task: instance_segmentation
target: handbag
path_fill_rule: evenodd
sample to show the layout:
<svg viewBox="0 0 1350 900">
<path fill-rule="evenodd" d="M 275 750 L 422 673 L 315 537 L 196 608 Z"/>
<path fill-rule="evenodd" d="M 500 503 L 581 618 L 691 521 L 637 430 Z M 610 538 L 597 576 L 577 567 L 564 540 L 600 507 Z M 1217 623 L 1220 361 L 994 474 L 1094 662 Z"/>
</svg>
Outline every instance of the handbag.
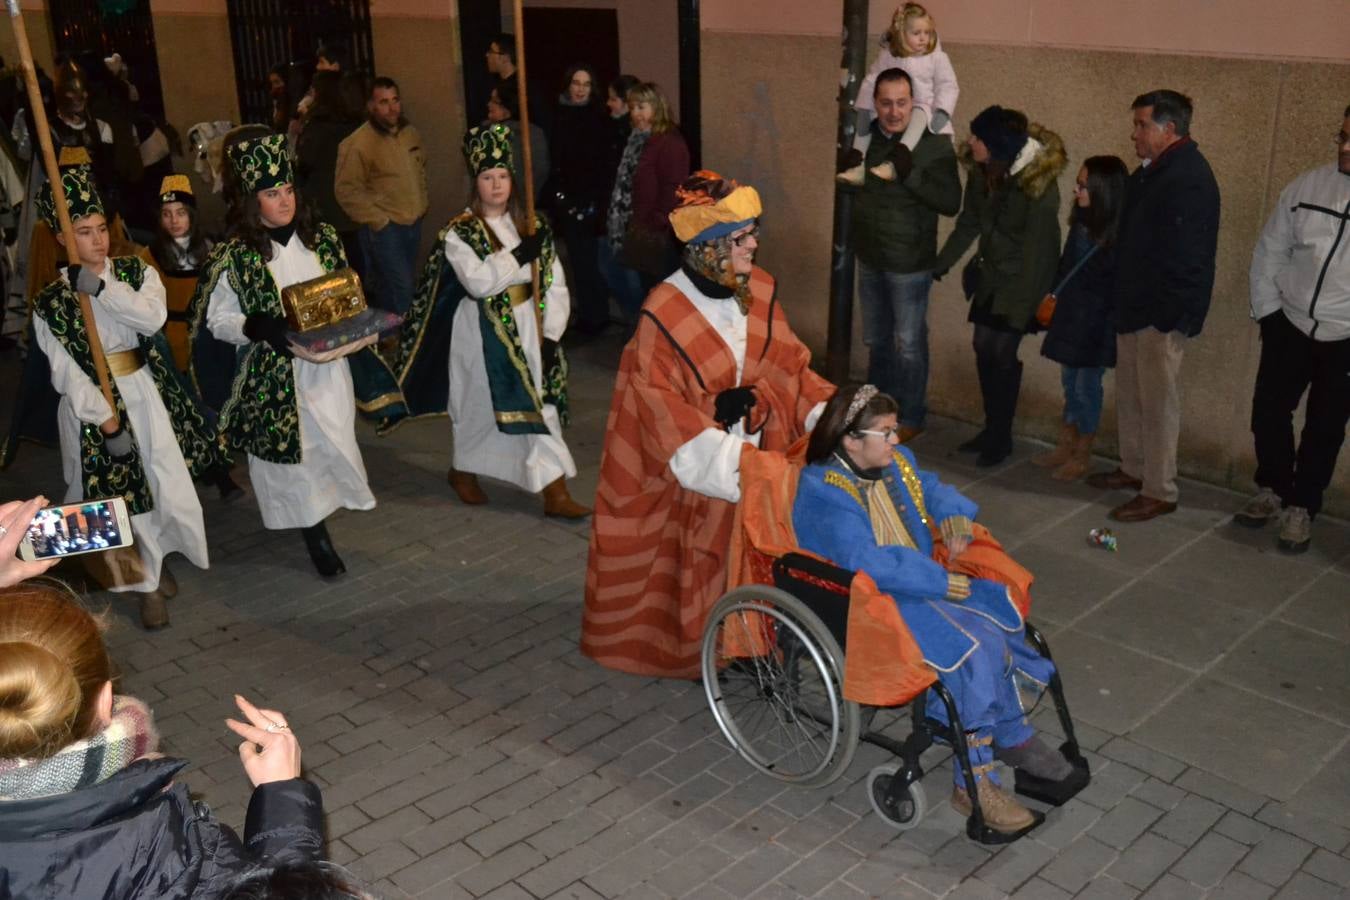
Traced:
<svg viewBox="0 0 1350 900">
<path fill-rule="evenodd" d="M 1087 253 L 1077 262 L 1053 290 L 1044 296 L 1035 312 L 1035 319 L 1041 327 L 1049 327 L 1057 304 L 1057 295 L 1070 280 L 1086 263 L 1095 253 L 1099 249 L 1099 245 L 1094 243 Z"/>
<path fill-rule="evenodd" d="M 961 275 L 961 287 L 966 300 L 971 302 L 979 289 L 981 280 L 982 255 L 976 254 L 963 268 Z"/>
<path fill-rule="evenodd" d="M 630 223 L 625 231 L 622 247 L 619 254 L 619 261 L 627 268 L 655 277 L 666 277 L 674 267 L 669 265 L 671 261 L 671 242 L 663 232 L 653 232 L 638 227 Z"/>
</svg>

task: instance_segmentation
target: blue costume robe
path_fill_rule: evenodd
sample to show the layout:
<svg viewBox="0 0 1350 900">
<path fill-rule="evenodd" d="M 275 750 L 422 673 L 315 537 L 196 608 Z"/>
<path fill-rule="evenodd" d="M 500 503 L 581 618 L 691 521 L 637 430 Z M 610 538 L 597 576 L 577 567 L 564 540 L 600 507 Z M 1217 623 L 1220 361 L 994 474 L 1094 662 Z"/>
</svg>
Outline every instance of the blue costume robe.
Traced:
<svg viewBox="0 0 1350 900">
<path fill-rule="evenodd" d="M 1032 701 L 1024 700 L 1023 691 L 1032 690 L 1037 697 L 1054 671 L 1052 663 L 1035 652 L 1023 638 L 1024 622 L 1005 585 L 988 579 L 971 578 L 971 595 L 963 601 L 947 601 L 948 570 L 933 558 L 935 528 L 952 516 L 975 520 L 979 506 L 932 474 L 918 469 L 908 448 L 897 447 L 893 460 L 882 472 L 880 481 L 914 547 L 880 544 L 868 512 L 870 482 L 835 457 L 803 469 L 793 510 L 793 523 L 799 546 L 847 569 L 865 571 L 893 600 L 923 654 L 953 696 L 970 744 L 971 762 L 978 775 L 992 769 L 994 743 L 1004 748 L 1019 745 L 1035 735 L 1026 718 Z M 946 723 L 946 711 L 937 697 L 929 697 L 928 715 Z M 955 768 L 957 785 L 965 786 L 959 765 Z"/>
</svg>

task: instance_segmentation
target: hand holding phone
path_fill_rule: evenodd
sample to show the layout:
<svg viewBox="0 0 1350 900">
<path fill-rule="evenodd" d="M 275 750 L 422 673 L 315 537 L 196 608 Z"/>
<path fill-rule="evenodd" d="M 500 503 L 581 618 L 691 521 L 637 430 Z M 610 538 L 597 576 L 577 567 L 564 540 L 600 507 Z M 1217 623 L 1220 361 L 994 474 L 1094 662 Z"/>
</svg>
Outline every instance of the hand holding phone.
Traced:
<svg viewBox="0 0 1350 900">
<path fill-rule="evenodd" d="M 34 561 L 27 557 L 22 560 L 16 558 L 16 552 L 25 541 L 28 527 L 37 512 L 47 504 L 46 497 L 39 496 L 25 501 L 11 501 L 0 504 L 0 588 L 8 587 L 43 573 L 57 562 L 56 558 Z"/>
<path fill-rule="evenodd" d="M 123 497 L 82 501 L 55 507 L 39 508 L 27 524 L 15 526 L 25 531 L 19 549 L 21 558 L 26 561 L 45 560 L 130 546 L 134 541 L 128 512 Z"/>
</svg>

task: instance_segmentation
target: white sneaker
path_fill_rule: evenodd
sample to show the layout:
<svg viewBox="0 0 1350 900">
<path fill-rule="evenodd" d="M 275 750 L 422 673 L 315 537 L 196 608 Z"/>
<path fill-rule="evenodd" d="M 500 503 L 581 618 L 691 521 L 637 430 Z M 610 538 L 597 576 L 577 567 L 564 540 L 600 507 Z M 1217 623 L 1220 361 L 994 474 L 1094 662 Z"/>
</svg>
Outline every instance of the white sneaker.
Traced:
<svg viewBox="0 0 1350 900">
<path fill-rule="evenodd" d="M 1306 552 L 1309 548 L 1311 536 L 1311 516 L 1305 508 L 1291 505 L 1285 509 L 1282 517 L 1278 545 L 1280 550 L 1293 554 Z"/>
<path fill-rule="evenodd" d="M 1279 514 L 1281 506 L 1281 500 L 1271 488 L 1263 487 L 1256 493 L 1233 518 L 1236 522 L 1247 527 L 1260 528 L 1266 525 L 1269 520 Z"/>
</svg>

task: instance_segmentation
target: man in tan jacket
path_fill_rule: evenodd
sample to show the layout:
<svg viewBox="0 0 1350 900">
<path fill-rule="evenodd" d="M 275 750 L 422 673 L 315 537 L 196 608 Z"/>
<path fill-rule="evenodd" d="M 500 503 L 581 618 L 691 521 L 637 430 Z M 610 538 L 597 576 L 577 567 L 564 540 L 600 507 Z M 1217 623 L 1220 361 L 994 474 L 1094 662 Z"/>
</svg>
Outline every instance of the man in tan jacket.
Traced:
<svg viewBox="0 0 1350 900">
<path fill-rule="evenodd" d="M 341 142 L 338 149 L 334 193 L 339 204 L 359 226 L 359 239 L 376 306 L 404 314 L 411 303 L 422 222 L 428 206 L 425 156 L 418 131 L 403 118 L 398 86 L 391 78 L 375 78 L 368 104 L 368 121 Z"/>
</svg>

